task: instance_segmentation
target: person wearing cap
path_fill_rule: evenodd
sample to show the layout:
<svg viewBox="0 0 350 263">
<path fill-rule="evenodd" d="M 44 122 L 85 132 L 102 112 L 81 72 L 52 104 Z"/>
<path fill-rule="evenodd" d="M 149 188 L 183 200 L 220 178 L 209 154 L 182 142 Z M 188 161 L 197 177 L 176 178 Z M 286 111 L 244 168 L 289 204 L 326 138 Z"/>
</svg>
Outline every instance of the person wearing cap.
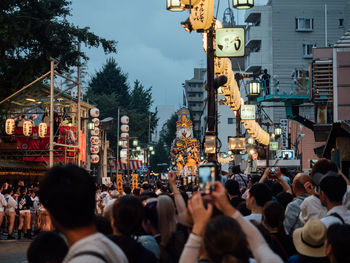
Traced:
<svg viewBox="0 0 350 263">
<path fill-rule="evenodd" d="M 329 172 L 321 178 L 319 183 L 320 189 L 320 199 L 322 204 L 328 209 L 327 216 L 320 220 L 325 224 L 327 228 L 331 225 L 336 223 L 345 224 L 350 224 L 350 212 L 342 203 L 344 195 L 347 190 L 347 186 L 346 182 L 340 174 L 332 172 Z"/>
<path fill-rule="evenodd" d="M 319 198 L 318 188 L 320 178 L 325 174 L 330 171 L 338 172 L 338 169 L 335 163 L 327 159 L 319 159 L 315 164 L 312 169 L 310 176 L 312 178 L 312 182 L 306 182 L 304 185 L 305 188 L 310 195 L 309 197 L 305 198 L 305 200 L 301 203 L 300 208 L 301 212 L 299 217 L 301 222 L 304 224 L 312 217 L 316 217 L 320 219 L 327 215 L 327 210 L 322 204 Z"/>
<path fill-rule="evenodd" d="M 312 217 L 307 222 L 302 228 L 297 228 L 293 233 L 293 242 L 298 254 L 294 256 L 290 257 L 287 263 L 300 263 L 304 262 L 313 263 L 328 263 L 329 261 L 326 255 L 325 246 L 325 242 L 326 238 L 327 230 L 324 224 L 318 218 Z"/>
</svg>

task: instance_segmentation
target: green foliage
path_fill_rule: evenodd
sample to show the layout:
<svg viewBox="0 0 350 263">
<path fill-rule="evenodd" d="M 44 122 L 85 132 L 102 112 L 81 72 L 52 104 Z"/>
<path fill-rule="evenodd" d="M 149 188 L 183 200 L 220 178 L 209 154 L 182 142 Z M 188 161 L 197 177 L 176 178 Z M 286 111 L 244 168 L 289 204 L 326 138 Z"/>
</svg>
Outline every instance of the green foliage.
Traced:
<svg viewBox="0 0 350 263">
<path fill-rule="evenodd" d="M 87 97 L 90 103 L 94 103 L 100 109 L 101 115 L 101 119 L 108 117 L 114 117 L 114 123 L 112 128 L 107 134 L 109 140 L 111 144 L 112 149 L 116 150 L 117 146 L 118 107 L 120 110 L 120 117 L 124 115 L 128 115 L 130 120 L 129 125 L 129 133 L 130 137 L 138 137 L 139 145 L 146 146 L 149 142 L 149 126 L 151 133 L 155 128 L 158 120 L 157 116 L 157 112 L 151 112 L 151 107 L 153 102 L 152 97 L 151 88 L 147 89 L 146 90 L 140 81 L 136 80 L 133 88 L 131 91 L 127 83 L 127 74 L 123 73 L 115 60 L 112 58 L 107 60 L 105 65 L 93 77 L 90 82 Z"/>
<path fill-rule="evenodd" d="M 151 170 L 158 173 L 161 172 L 166 172 L 168 167 L 169 166 L 161 165 L 158 164 L 169 164 L 169 153 L 166 149 L 164 141 L 161 137 L 157 143 L 154 147 L 155 154 L 153 155 L 151 155 L 151 160 L 150 162 L 151 166 Z"/>
<path fill-rule="evenodd" d="M 106 53 L 116 53 L 116 42 L 102 38 L 89 31 L 88 27 L 80 28 L 68 22 L 67 18 L 70 14 L 70 1 L 64 0 L 1 0 L 0 5 L 0 76 L 1 97 L 5 97 L 29 83 L 46 72 L 50 70 L 49 61 L 50 57 L 59 60 L 58 71 L 68 72 L 70 67 L 78 65 L 78 60 L 79 56 L 85 61 L 89 59 L 84 52 L 78 52 L 77 43 L 82 43 L 89 47 L 95 47 L 102 46 Z"/>
<path fill-rule="evenodd" d="M 176 131 L 177 127 L 176 126 L 176 122 L 178 118 L 177 114 L 175 111 L 163 126 L 161 131 L 160 133 L 160 137 L 164 142 L 166 149 L 166 150 L 169 154 L 168 155 L 169 157 L 170 153 L 171 145 L 176 136 Z"/>
</svg>

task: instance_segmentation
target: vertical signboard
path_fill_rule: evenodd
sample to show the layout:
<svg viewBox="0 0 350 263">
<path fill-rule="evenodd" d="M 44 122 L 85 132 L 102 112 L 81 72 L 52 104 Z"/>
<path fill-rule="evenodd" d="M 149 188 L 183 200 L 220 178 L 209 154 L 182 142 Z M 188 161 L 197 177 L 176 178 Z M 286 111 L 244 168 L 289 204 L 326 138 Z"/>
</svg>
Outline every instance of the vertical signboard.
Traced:
<svg viewBox="0 0 350 263">
<path fill-rule="evenodd" d="M 280 122 L 280 126 L 282 130 L 282 132 L 280 138 L 280 144 L 283 149 L 287 149 L 289 148 L 288 139 L 288 123 L 289 123 L 288 119 L 281 119 Z"/>
</svg>

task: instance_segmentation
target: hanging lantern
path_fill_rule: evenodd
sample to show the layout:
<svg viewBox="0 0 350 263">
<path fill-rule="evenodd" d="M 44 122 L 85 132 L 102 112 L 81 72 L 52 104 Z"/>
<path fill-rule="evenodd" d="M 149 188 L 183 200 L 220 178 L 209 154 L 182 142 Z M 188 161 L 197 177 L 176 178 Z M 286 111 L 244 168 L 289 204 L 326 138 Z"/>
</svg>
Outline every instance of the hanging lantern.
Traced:
<svg viewBox="0 0 350 263">
<path fill-rule="evenodd" d="M 129 125 L 121 125 L 121 130 L 124 134 L 125 133 L 129 132 Z"/>
<path fill-rule="evenodd" d="M 90 110 L 90 116 L 95 118 L 99 117 L 100 113 L 99 109 L 95 108 L 94 108 Z"/>
<path fill-rule="evenodd" d="M 127 116 L 122 116 L 121 119 L 121 123 L 124 124 L 128 124 L 129 122 L 129 117 Z"/>
<path fill-rule="evenodd" d="M 6 134 L 11 135 L 14 133 L 15 125 L 15 120 L 13 119 L 7 119 L 5 125 Z"/>
<path fill-rule="evenodd" d="M 99 159 L 99 155 L 95 154 L 94 154 L 92 155 L 91 156 L 91 163 L 95 164 L 98 163 L 100 158 Z"/>
<path fill-rule="evenodd" d="M 249 145 L 250 143 L 251 145 L 254 144 L 255 140 L 253 139 L 255 138 L 249 137 L 247 141 Z"/>
<path fill-rule="evenodd" d="M 128 158 L 124 157 L 120 159 L 121 163 L 123 164 L 127 164 L 127 159 Z"/>
<path fill-rule="evenodd" d="M 101 121 L 97 118 L 93 118 L 92 121 L 94 123 L 94 127 L 95 127 L 99 126 L 100 122 Z"/>
<path fill-rule="evenodd" d="M 25 121 L 23 124 L 23 132 L 24 136 L 30 136 L 32 133 L 32 122 L 30 121 Z"/>
<path fill-rule="evenodd" d="M 90 134 L 93 136 L 99 136 L 100 132 L 100 129 L 97 127 L 94 128 L 94 129 L 90 131 Z"/>
<path fill-rule="evenodd" d="M 168 11 L 177 12 L 181 12 L 185 10 L 186 9 L 184 4 L 183 4 L 181 0 L 167 0 L 166 3 L 166 8 Z"/>
<path fill-rule="evenodd" d="M 191 24 L 193 30 L 205 30 L 210 28 L 213 22 L 214 16 L 214 0 L 201 0 L 198 4 L 193 6 L 189 19 L 190 24 Z"/>
<path fill-rule="evenodd" d="M 99 146 L 97 145 L 92 145 L 90 148 L 90 152 L 93 154 L 98 154 L 99 152 Z"/>
<path fill-rule="evenodd" d="M 233 0 L 233 7 L 237 9 L 248 9 L 253 7 L 254 5 L 254 0 Z"/>
<path fill-rule="evenodd" d="M 121 140 L 128 140 L 129 136 L 129 134 L 127 133 L 121 133 L 121 137 L 120 135 Z"/>
<path fill-rule="evenodd" d="M 39 126 L 38 130 L 38 134 L 40 138 L 44 138 L 46 136 L 47 132 L 47 124 L 45 123 L 40 123 Z"/>
<path fill-rule="evenodd" d="M 126 149 L 122 149 L 120 152 L 120 157 L 122 158 L 126 158 L 128 155 L 128 150 Z"/>
<path fill-rule="evenodd" d="M 260 82 L 257 80 L 253 80 L 249 82 L 249 96 L 259 96 L 260 94 Z"/>
<path fill-rule="evenodd" d="M 92 136 L 90 139 L 91 144 L 95 145 L 99 144 L 100 141 L 98 136 Z"/>
<path fill-rule="evenodd" d="M 95 128 L 95 126 L 93 122 L 89 122 L 88 125 L 88 130 L 94 130 Z"/>
<path fill-rule="evenodd" d="M 181 3 L 187 7 L 188 6 L 194 6 L 198 4 L 200 0 L 181 0 Z"/>
<path fill-rule="evenodd" d="M 282 134 L 282 129 L 280 127 L 276 127 L 274 131 L 276 136 L 278 136 Z"/>
</svg>

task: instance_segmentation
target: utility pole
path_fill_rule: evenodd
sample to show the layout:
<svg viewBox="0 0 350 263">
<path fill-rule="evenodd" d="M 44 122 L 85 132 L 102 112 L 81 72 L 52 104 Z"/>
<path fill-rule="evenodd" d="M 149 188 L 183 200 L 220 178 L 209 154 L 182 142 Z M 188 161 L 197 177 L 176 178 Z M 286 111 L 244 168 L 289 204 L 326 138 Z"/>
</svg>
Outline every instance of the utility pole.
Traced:
<svg viewBox="0 0 350 263">
<path fill-rule="evenodd" d="M 49 153 L 49 166 L 52 167 L 53 167 L 53 153 L 54 133 L 54 89 L 54 61 L 55 60 L 51 59 L 50 64 L 50 134 Z"/>
<path fill-rule="evenodd" d="M 78 97 L 77 110 L 77 119 L 78 145 L 77 158 L 78 156 L 77 163 L 79 167 L 81 164 L 80 158 L 81 154 L 81 96 L 80 77 L 80 55 L 79 55 L 78 59 L 77 78 L 78 85 L 77 86 L 78 91 L 77 93 Z M 80 43 L 78 43 L 78 52 L 80 53 Z"/>
<path fill-rule="evenodd" d="M 118 106 L 118 111 L 117 120 L 118 124 L 117 125 L 117 146 L 116 161 L 117 161 L 116 168 L 116 177 L 118 176 L 119 172 L 119 141 L 120 125 L 120 109 Z"/>
</svg>

